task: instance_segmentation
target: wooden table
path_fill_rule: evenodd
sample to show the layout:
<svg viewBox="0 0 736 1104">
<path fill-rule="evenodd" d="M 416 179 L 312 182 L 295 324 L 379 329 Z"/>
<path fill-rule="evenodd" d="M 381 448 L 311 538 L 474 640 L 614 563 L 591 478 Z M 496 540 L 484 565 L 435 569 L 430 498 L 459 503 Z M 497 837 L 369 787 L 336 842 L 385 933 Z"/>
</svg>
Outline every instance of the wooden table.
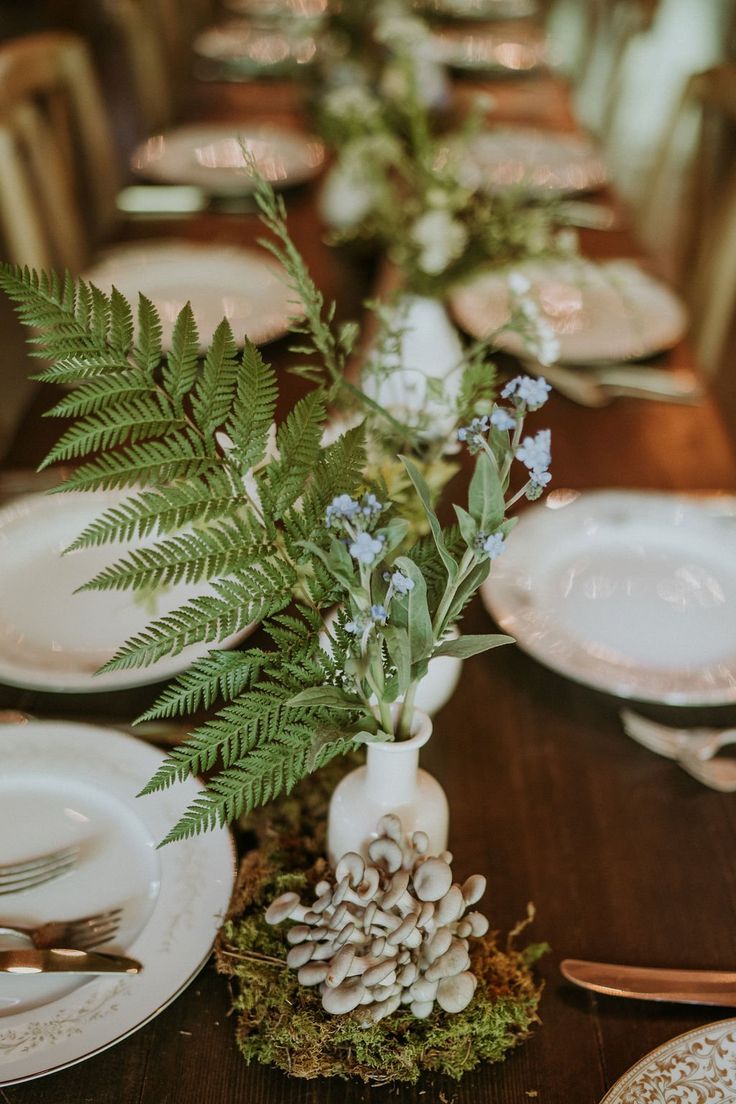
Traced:
<svg viewBox="0 0 736 1104">
<path fill-rule="evenodd" d="M 543 1026 L 502 1065 L 482 1068 L 459 1083 L 426 1076 L 416 1088 L 372 1090 L 339 1082 L 299 1082 L 262 1067 L 247 1068 L 236 1049 L 225 984 L 210 965 L 168 1009 L 129 1039 L 79 1065 L 37 1081 L 0 1090 L 2 1104 L 233 1104 L 356 1104 L 360 1101 L 453 1102 L 457 1104 L 594 1104 L 625 1069 L 653 1047 L 683 1031 L 720 1017 L 718 1011 L 592 997 L 561 982 L 557 963 L 566 956 L 636 964 L 728 968 L 736 966 L 736 799 L 705 789 L 670 762 L 649 753 L 622 734 L 615 699 L 574 684 L 540 666 L 513 647 L 467 661 L 456 697 L 439 715 L 423 761 L 445 786 L 452 810 L 451 841 L 459 877 L 483 870 L 490 880 L 485 906 L 494 926 L 507 931 L 534 901 L 538 916 L 529 936 L 550 941 L 553 951 L 540 964 L 546 987 L 541 1006 Z M 736 462 L 717 410 L 708 400 L 695 408 L 621 399 L 605 409 L 589 411 L 553 396 L 539 421 L 553 427 L 554 486 L 736 491 Z M 289 200 L 294 232 L 327 295 L 338 294 L 343 315 L 354 315 L 372 280 L 371 264 L 324 248 L 314 227 L 313 197 L 307 190 Z M 55 715 L 128 717 L 151 700 L 155 691 L 67 699 L 2 688 L 0 705 Z M 185 234 L 200 239 L 250 243 L 258 231 L 253 217 L 206 215 L 181 224 L 145 225 L 145 232 Z M 570 126 L 564 94 L 527 83 L 492 89 L 504 111 L 550 115 L 557 126 Z M 230 85 L 202 87 L 194 114 L 233 119 L 245 107 L 263 104 L 261 92 Z M 5 467 L 24 466 L 39 459 L 49 436 L 38 415 L 53 399 L 47 392 L 28 416 Z M 630 255 L 636 250 L 628 232 L 583 234 L 583 251 L 592 256 Z M 677 720 L 734 722 L 736 709 L 676 713 Z M 466 622 L 469 631 L 488 631 L 488 617 L 476 603 Z M 288 360 L 283 342 L 270 350 L 281 368 Z M 672 354 L 673 365 L 690 363 L 684 346 Z M 676 711 L 660 709 L 651 714 L 672 721 Z"/>
</svg>

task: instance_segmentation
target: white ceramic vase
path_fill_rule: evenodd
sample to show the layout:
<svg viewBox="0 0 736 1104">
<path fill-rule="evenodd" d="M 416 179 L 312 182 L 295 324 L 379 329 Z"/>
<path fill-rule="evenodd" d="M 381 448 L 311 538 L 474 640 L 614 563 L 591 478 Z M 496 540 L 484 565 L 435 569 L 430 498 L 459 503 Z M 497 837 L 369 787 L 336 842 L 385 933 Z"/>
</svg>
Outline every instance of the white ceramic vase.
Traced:
<svg viewBox="0 0 736 1104">
<path fill-rule="evenodd" d="M 405 833 L 423 830 L 429 836 L 429 854 L 437 854 L 446 849 L 449 817 L 448 804 L 444 791 L 435 778 L 418 766 L 420 748 L 426 744 L 432 733 L 432 723 L 429 717 L 420 711 L 415 711 L 412 736 L 405 740 L 368 744 L 366 765 L 351 772 L 338 784 L 331 798 L 328 821 L 328 856 L 333 866 L 346 851 L 355 851 L 366 857 L 368 844 L 377 836 L 376 827 L 380 818 L 387 813 L 395 813 L 400 819 Z"/>
<path fill-rule="evenodd" d="M 429 419 L 426 437 L 445 437 L 451 432 L 455 422 L 455 403 L 461 387 L 462 375 L 463 349 L 458 333 L 441 301 L 431 297 L 406 294 L 399 299 L 394 308 L 395 315 L 401 330 L 401 337 L 394 357 L 383 355 L 381 362 L 382 371 L 378 374 L 371 372 L 370 357 L 362 382 L 363 389 L 368 395 L 410 426 L 416 425 L 421 414 Z M 441 380 L 443 385 L 442 400 L 428 393 L 429 379 Z"/>
</svg>

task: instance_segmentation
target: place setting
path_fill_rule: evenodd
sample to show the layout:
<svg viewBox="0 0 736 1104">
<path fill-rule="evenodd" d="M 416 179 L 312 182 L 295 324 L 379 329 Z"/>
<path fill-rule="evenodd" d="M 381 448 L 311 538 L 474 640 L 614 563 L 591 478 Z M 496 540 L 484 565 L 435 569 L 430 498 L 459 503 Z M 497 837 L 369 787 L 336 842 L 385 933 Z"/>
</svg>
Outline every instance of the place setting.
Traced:
<svg viewBox="0 0 736 1104">
<path fill-rule="evenodd" d="M 157 849 L 183 799 L 196 797 L 200 786 L 193 780 L 186 793 L 161 793 L 139 800 L 134 796 L 161 763 L 163 755 L 147 744 L 114 731 L 83 724 L 38 721 L 22 725 L 0 725 L 3 768 L 0 777 L 0 1086 L 44 1075 L 83 1060 L 122 1039 L 160 1013 L 190 983 L 209 958 L 216 933 L 228 906 L 235 873 L 234 849 L 227 831 L 194 838 L 179 848 Z"/>
<path fill-rule="evenodd" d="M 591 17 L 566 0 L 230 0 L 186 9 L 176 0 L 164 10 L 120 11 L 121 56 L 90 26 L 0 39 L 0 293 L 33 358 L 34 395 L 0 464 L 0 1088 L 10 1104 L 153 1099 L 175 1090 L 177 1104 L 262 1095 L 277 1104 L 334 1094 L 504 1104 L 726 1104 L 736 1097 L 736 948 L 728 921 L 736 877 L 729 855 L 736 788 L 736 500 L 729 380 L 732 244 L 724 144 L 705 157 L 711 128 L 698 129 L 695 159 L 714 166 L 715 194 L 697 191 L 704 222 L 693 237 L 686 201 L 676 213 L 689 270 L 668 267 L 648 219 L 664 140 L 644 75 L 668 97 L 679 73 L 704 119 L 730 102 L 728 46 L 696 75 L 662 2 L 602 0 Z M 135 209 L 136 188 L 145 214 L 186 213 L 172 239 L 107 233 L 106 208 Z M 132 186 L 117 195 L 104 167 L 117 157 Z M 8 329 L 7 372 L 29 369 Z"/>
</svg>

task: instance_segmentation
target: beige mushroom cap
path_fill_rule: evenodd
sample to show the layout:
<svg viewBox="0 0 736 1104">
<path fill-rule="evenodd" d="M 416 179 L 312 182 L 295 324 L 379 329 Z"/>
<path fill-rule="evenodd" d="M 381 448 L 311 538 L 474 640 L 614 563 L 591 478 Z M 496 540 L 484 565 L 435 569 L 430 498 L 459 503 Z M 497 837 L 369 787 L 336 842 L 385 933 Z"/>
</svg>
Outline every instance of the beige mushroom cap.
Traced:
<svg viewBox="0 0 736 1104">
<path fill-rule="evenodd" d="M 280 923 L 287 919 L 296 909 L 300 907 L 300 900 L 298 895 L 293 892 L 288 892 L 281 895 L 271 902 L 265 914 L 266 922 L 271 925 L 275 925 Z"/>
<path fill-rule="evenodd" d="M 461 1012 L 471 1002 L 476 986 L 476 979 L 472 973 L 464 972 L 454 976 L 443 978 L 439 983 L 436 998 L 437 1002 L 444 1011 L 455 1014 Z"/>
<path fill-rule="evenodd" d="M 429 858 L 416 868 L 413 877 L 413 887 L 416 895 L 422 902 L 438 901 L 446 895 L 452 884 L 452 869 L 441 858 Z"/>
<path fill-rule="evenodd" d="M 342 984 L 335 988 L 326 987 L 322 994 L 322 1005 L 325 1011 L 334 1015 L 346 1014 L 356 1008 L 361 1002 L 366 990 L 360 978 L 355 977 L 346 979 Z"/>
</svg>

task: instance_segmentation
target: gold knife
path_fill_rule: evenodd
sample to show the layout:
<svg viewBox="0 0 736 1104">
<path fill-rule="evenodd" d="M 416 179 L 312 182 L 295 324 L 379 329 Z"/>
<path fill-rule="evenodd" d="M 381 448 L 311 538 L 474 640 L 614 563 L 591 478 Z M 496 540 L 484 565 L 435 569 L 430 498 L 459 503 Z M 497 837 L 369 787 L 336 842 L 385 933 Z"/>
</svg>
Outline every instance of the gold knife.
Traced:
<svg viewBox="0 0 736 1104">
<path fill-rule="evenodd" d="M 565 979 L 586 989 L 611 996 L 678 1003 L 736 1007 L 736 972 L 635 967 L 567 959 L 559 966 Z"/>
<path fill-rule="evenodd" d="M 0 950 L 0 973 L 20 974 L 63 973 L 77 973 L 100 974 L 106 973 L 127 974 L 139 974 L 143 968 L 141 963 L 133 959 L 115 955 L 83 951 L 69 948 L 37 949 L 20 948 L 16 950 Z"/>
</svg>

